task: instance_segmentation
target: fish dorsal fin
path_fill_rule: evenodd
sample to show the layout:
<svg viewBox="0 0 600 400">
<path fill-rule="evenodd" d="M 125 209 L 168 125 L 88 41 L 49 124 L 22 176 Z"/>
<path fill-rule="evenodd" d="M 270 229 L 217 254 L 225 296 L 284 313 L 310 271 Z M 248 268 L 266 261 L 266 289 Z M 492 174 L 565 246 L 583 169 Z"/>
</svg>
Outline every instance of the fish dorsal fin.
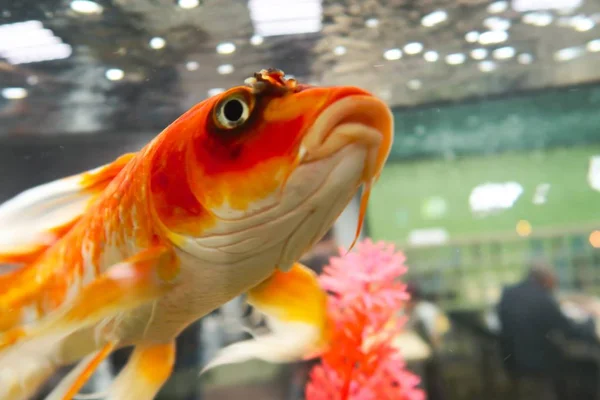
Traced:
<svg viewBox="0 0 600 400">
<path fill-rule="evenodd" d="M 129 153 L 120 157 L 111 163 L 102 166 L 82 173 L 43 184 L 27 190 L 0 205 L 0 264 L 26 264 L 32 262 L 50 246 L 67 233 L 89 207 L 92 202 L 127 164 L 134 157 L 135 153 Z"/>
</svg>

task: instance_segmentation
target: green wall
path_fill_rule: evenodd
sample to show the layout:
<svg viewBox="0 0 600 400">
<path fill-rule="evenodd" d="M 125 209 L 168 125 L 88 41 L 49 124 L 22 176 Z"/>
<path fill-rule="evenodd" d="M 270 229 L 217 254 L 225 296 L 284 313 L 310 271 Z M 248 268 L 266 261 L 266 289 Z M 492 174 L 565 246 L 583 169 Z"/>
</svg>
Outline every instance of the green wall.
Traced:
<svg viewBox="0 0 600 400">
<path fill-rule="evenodd" d="M 544 90 L 510 97 L 472 101 L 467 103 L 394 110 L 395 124 L 395 139 L 391 157 L 396 160 L 420 157 L 441 157 L 450 158 L 460 155 L 489 154 L 510 151 L 527 151 L 554 147 L 579 146 L 591 143 L 600 143 L 600 86 L 583 86 L 577 87 Z"/>
<path fill-rule="evenodd" d="M 369 234 L 375 238 L 405 244 L 410 230 L 430 228 L 444 228 L 450 233 L 450 240 L 477 238 L 484 234 L 516 236 L 515 227 L 519 220 L 524 219 L 532 223 L 534 234 L 538 229 L 556 228 L 600 222 L 600 192 L 594 191 L 589 185 L 587 179 L 590 155 L 600 155 L 600 145 L 584 147 L 522 153 L 508 153 L 490 156 L 482 156 L 461 158 L 453 161 L 439 160 L 388 163 L 373 191 L 368 214 Z M 469 204 L 469 195 L 475 186 L 488 182 L 502 182 L 516 181 L 525 189 L 512 208 L 497 214 L 479 218 L 472 215 Z M 546 204 L 537 205 L 532 202 L 537 186 L 545 183 L 550 184 Z"/>
<path fill-rule="evenodd" d="M 409 278 L 417 281 L 446 308 L 485 308 L 496 303 L 503 285 L 521 279 L 532 256 L 543 256 L 556 266 L 562 289 L 600 294 L 600 249 L 593 249 L 588 240 L 591 229 L 600 229 L 600 193 L 591 188 L 587 180 L 590 156 L 600 155 L 600 85 L 546 90 L 508 97 L 434 106 L 394 110 L 395 138 L 390 160 L 373 191 L 367 217 L 369 236 L 395 242 L 408 255 Z M 492 215 L 477 217 L 470 211 L 469 196 L 473 188 L 486 182 L 501 183 L 518 182 L 524 190 L 513 207 Z M 410 231 L 442 227 L 449 235 L 448 241 L 439 246 L 417 247 L 407 245 Z M 530 236 L 520 238 L 515 230 L 518 220 L 529 220 L 533 229 Z M 534 204 L 532 200 L 541 184 L 550 184 L 544 204 Z"/>
</svg>

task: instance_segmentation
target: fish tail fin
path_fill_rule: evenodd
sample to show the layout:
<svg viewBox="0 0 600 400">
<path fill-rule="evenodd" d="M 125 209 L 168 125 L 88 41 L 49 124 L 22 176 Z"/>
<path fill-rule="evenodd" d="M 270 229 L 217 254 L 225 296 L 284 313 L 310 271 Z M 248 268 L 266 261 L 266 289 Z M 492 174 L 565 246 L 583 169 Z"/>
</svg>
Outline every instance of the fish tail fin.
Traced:
<svg viewBox="0 0 600 400">
<path fill-rule="evenodd" d="M 114 381 L 109 390 L 106 400 L 126 400 L 130 399 L 143 400 L 152 400 L 170 376 L 172 372 L 175 360 L 175 342 L 171 342 L 164 344 L 157 344 L 146 346 L 136 346 L 127 364 Z"/>
<path fill-rule="evenodd" d="M 144 250 L 133 256 L 108 268 L 104 273 L 82 288 L 73 299 L 65 303 L 61 307 L 35 322 L 27 325 L 17 325 L 3 332 L 0 331 L 0 351 L 14 349 L 24 343 L 35 341 L 59 340 L 73 332 L 103 321 L 109 321 L 121 313 L 157 299 L 174 288 L 174 283 L 179 273 L 179 263 L 171 248 L 158 245 Z"/>
<path fill-rule="evenodd" d="M 116 342 L 109 342 L 103 346 L 100 350 L 82 359 L 60 382 L 44 400 L 71 400 L 75 398 L 80 390 L 93 374 L 98 367 L 111 353 L 115 348 Z"/>
<path fill-rule="evenodd" d="M 114 178 L 130 161 L 134 156 L 134 152 L 122 156 L 110 163 L 95 169 L 40 185 L 24 191 L 0 205 L 0 264 L 29 264 L 33 262 L 54 243 L 70 231 L 99 194 L 105 189 Z"/>
<path fill-rule="evenodd" d="M 118 338 L 114 338 L 110 331 L 111 324 L 119 314 L 156 299 L 173 289 L 179 270 L 179 265 L 175 255 L 170 248 L 158 245 L 145 250 L 107 269 L 104 273 L 87 285 L 70 301 L 34 324 L 23 326 L 16 326 L 4 332 L 0 332 L 0 371 L 10 369 L 12 365 L 20 363 L 21 355 L 37 355 L 53 361 L 56 351 L 64 346 L 64 340 L 73 333 L 90 326 L 107 323 L 102 329 L 96 329 L 97 341 L 111 340 L 100 351 L 85 358 L 54 390 L 45 400 L 68 400 L 72 399 L 98 366 L 115 348 Z"/>
<path fill-rule="evenodd" d="M 291 362 L 316 356 L 328 344 L 329 326 L 327 311 L 327 294 L 320 286 L 315 273 L 301 264 L 296 263 L 289 272 L 276 271 L 271 277 L 248 292 L 248 302 L 258 310 L 266 315 L 271 332 L 251 339 L 233 344 L 222 349 L 201 373 L 218 366 L 243 362 L 254 358 L 275 363 Z"/>
</svg>

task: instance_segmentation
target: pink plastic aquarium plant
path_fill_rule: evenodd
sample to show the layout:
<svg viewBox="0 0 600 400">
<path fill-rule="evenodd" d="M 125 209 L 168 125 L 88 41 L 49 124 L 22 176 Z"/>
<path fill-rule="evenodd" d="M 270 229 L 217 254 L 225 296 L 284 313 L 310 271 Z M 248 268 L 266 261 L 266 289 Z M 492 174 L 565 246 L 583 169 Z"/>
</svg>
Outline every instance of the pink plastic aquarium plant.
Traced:
<svg viewBox="0 0 600 400">
<path fill-rule="evenodd" d="M 330 293 L 328 307 L 331 325 L 330 346 L 321 356 L 321 363 L 312 369 L 306 391 L 306 400 L 425 400 L 425 393 L 417 387 L 421 378 L 406 370 L 402 356 L 392 344 L 392 339 L 400 333 L 405 321 L 395 316 L 408 298 L 405 285 L 397 279 L 407 272 L 404 254 L 396 252 L 393 245 L 382 242 L 374 243 L 369 239 L 357 244 L 355 250 L 343 256 L 332 258 L 320 279 L 322 286 Z M 340 254 L 346 254 L 345 249 L 340 249 Z"/>
</svg>

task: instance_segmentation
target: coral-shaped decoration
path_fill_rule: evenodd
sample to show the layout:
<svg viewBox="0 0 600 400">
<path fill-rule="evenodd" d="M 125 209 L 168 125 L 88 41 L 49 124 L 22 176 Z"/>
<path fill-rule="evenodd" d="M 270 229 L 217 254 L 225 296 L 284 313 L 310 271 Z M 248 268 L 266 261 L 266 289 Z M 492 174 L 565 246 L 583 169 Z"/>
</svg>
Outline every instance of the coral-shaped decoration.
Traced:
<svg viewBox="0 0 600 400">
<path fill-rule="evenodd" d="M 322 285 L 329 293 L 328 311 L 331 329 L 328 348 L 321 355 L 321 363 L 313 368 L 306 390 L 306 400 L 424 400 L 426 395 L 417 386 L 421 379 L 407 370 L 401 354 L 392 344 L 392 339 L 401 332 L 405 321 L 397 316 L 408 297 L 405 284 L 398 280 L 407 271 L 404 254 L 396 252 L 393 245 L 383 242 L 373 243 L 370 239 L 357 244 L 355 250 L 341 257 L 332 258 L 329 266 L 325 268 L 320 280 Z M 341 249 L 340 254 L 346 254 L 345 250 Z"/>
</svg>

